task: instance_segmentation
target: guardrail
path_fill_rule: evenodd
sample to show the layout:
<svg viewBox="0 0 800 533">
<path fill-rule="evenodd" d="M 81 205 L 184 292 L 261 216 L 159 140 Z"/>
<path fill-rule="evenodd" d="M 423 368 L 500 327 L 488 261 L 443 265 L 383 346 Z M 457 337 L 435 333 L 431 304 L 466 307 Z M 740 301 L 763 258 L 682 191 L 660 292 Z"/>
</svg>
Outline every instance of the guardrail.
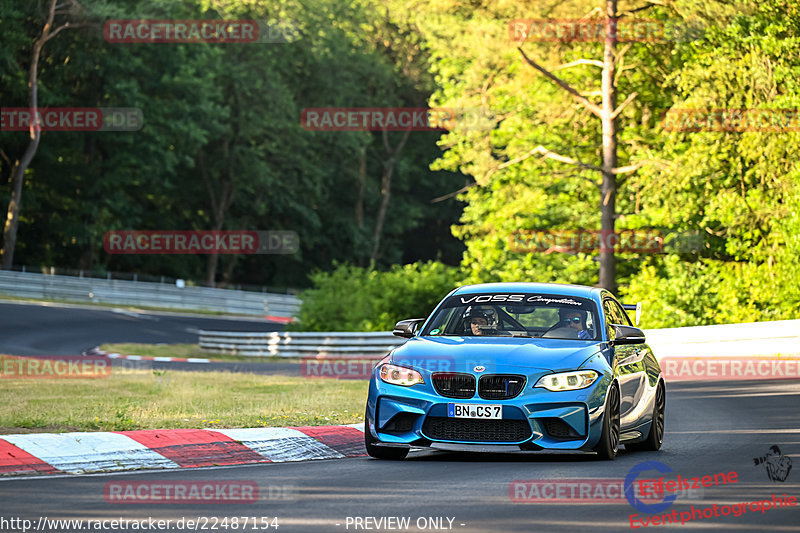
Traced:
<svg viewBox="0 0 800 533">
<path fill-rule="evenodd" d="M 167 308 L 186 310 L 202 310 L 236 314 L 283 317 L 295 317 L 302 301 L 291 295 L 190 286 L 180 287 L 170 284 L 96 278 L 78 278 L 70 276 L 50 275 L 26 272 L 0 271 L 0 294 L 18 297 L 96 303 Z"/>
<path fill-rule="evenodd" d="M 346 357 L 377 358 L 381 357 L 391 350 L 403 344 L 407 340 L 388 333 L 378 332 L 264 332 L 260 333 L 207 331 L 200 331 L 200 348 L 208 352 L 260 357 Z"/>
<path fill-rule="evenodd" d="M 647 342 L 652 348 L 658 358 L 667 357 L 741 357 L 763 355 L 800 354 L 800 320 L 785 320 L 764 322 L 700 326 L 645 330 Z"/>
<path fill-rule="evenodd" d="M 645 330 L 647 341 L 658 358 L 671 357 L 750 356 L 757 355 L 800 354 L 800 320 L 781 321 Z M 405 343 L 406 339 L 382 332 L 369 333 L 349 332 L 281 332 L 259 333 L 200 331 L 200 347 L 208 352 L 260 357 L 270 356 L 289 357 L 340 357 L 357 356 L 363 358 L 380 358 L 389 351 Z"/>
</svg>

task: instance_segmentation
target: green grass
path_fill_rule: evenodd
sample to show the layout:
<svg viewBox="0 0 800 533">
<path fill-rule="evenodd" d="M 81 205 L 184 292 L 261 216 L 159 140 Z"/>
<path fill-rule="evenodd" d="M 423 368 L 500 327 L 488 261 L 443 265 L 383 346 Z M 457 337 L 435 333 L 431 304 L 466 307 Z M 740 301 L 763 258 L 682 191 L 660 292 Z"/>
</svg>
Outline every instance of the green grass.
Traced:
<svg viewBox="0 0 800 533">
<path fill-rule="evenodd" d="M 174 372 L 167 370 L 147 370 L 115 369 L 108 378 L 96 379 L 3 379 L 0 383 L 0 434 L 20 433 L 36 431 L 62 432 L 67 431 L 111 431 L 145 429 L 191 428 L 227 428 L 344 424 L 362 422 L 368 384 L 365 380 L 342 380 L 216 372 Z"/>
<path fill-rule="evenodd" d="M 103 344 L 99 348 L 109 353 L 118 353 L 124 355 L 135 355 L 159 357 L 205 358 L 217 361 L 275 362 L 292 363 L 301 363 L 301 358 L 273 357 L 253 357 L 237 355 L 214 354 L 202 351 L 198 344 L 148 344 L 126 343 L 117 343 L 115 344 Z"/>
</svg>

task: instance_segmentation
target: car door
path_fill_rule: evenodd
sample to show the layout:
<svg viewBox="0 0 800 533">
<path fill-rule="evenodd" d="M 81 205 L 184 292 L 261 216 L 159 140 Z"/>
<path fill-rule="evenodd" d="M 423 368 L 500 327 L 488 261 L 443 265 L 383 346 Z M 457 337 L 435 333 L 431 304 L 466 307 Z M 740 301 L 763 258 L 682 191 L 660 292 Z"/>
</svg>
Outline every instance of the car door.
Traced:
<svg viewBox="0 0 800 533">
<path fill-rule="evenodd" d="M 644 345 L 615 345 L 613 359 L 616 373 L 620 387 L 620 424 L 622 429 L 637 426 L 641 414 L 636 409 L 644 392 L 646 383 L 646 377 L 643 359 L 646 352 L 640 348 Z M 610 297 L 606 297 L 603 302 L 605 316 L 609 339 L 613 339 L 614 335 L 613 325 L 632 325 L 620 304 Z"/>
</svg>

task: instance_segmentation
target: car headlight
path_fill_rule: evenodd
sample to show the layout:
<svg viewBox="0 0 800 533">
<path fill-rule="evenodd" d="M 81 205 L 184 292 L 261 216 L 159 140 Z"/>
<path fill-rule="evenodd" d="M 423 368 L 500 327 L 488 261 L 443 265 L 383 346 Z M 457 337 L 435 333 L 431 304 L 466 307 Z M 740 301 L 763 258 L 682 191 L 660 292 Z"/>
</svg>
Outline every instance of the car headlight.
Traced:
<svg viewBox="0 0 800 533">
<path fill-rule="evenodd" d="M 599 375 L 596 371 L 590 370 L 575 371 L 552 374 L 541 377 L 533 387 L 541 387 L 553 392 L 582 389 L 590 386 L 598 379 Z"/>
<path fill-rule="evenodd" d="M 414 370 L 392 364 L 383 364 L 380 368 L 380 377 L 382 381 L 391 384 L 403 386 L 411 386 L 418 383 L 425 383 L 420 373 Z"/>
</svg>

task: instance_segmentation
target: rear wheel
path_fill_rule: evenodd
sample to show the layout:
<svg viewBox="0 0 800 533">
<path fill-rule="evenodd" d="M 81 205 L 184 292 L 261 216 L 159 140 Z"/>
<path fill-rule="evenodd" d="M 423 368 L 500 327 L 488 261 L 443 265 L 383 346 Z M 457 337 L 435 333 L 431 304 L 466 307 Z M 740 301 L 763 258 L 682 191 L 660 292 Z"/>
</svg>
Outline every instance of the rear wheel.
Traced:
<svg viewBox="0 0 800 533">
<path fill-rule="evenodd" d="M 663 443 L 665 411 L 665 388 L 662 381 L 658 386 L 656 393 L 655 402 L 652 421 L 649 433 L 646 439 L 642 442 L 630 444 L 626 444 L 626 449 L 633 451 L 658 451 Z"/>
<path fill-rule="evenodd" d="M 409 452 L 409 448 L 391 447 L 379 446 L 375 445 L 376 440 L 372 436 L 369 427 L 367 414 L 365 411 L 365 425 L 364 429 L 365 441 L 365 447 L 368 455 L 374 458 L 388 460 L 401 460 L 405 458 Z"/>
<path fill-rule="evenodd" d="M 607 393 L 605 411 L 603 417 L 603 423 L 601 436 L 600 440 L 594 449 L 600 459 L 609 460 L 614 460 L 616 456 L 619 443 L 620 428 L 619 405 L 620 407 L 619 392 L 616 386 L 612 384 Z"/>
</svg>

